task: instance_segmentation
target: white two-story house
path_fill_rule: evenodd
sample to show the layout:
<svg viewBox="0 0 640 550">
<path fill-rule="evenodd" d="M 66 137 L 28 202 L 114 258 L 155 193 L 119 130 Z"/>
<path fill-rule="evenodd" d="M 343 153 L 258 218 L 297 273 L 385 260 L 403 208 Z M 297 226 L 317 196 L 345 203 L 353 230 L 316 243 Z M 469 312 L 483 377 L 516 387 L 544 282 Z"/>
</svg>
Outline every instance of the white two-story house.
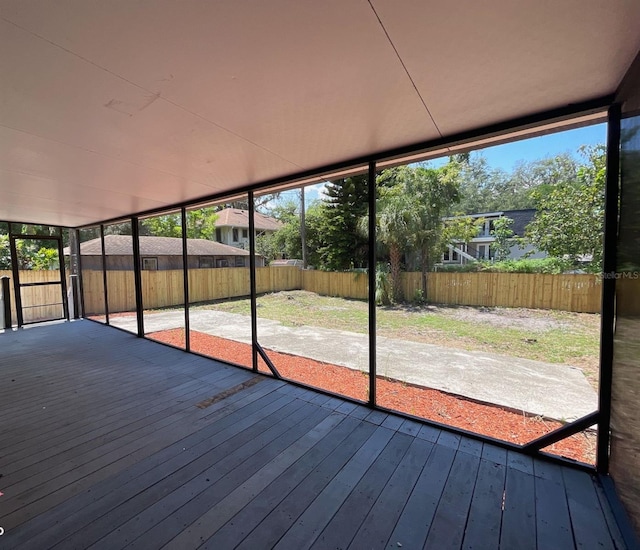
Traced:
<svg viewBox="0 0 640 550">
<path fill-rule="evenodd" d="M 249 219 L 247 210 L 232 208 L 226 208 L 216 213 L 218 217 L 215 222 L 216 230 L 216 241 L 228 245 L 247 250 L 249 249 Z M 275 219 L 256 212 L 255 211 L 254 218 L 256 236 L 275 232 L 282 227 L 282 223 Z"/>
<path fill-rule="evenodd" d="M 513 232 L 513 239 L 523 236 L 527 226 L 533 219 L 535 215 L 535 209 L 516 210 L 469 214 L 463 217 L 467 217 L 475 219 L 483 219 L 484 221 L 477 236 L 466 243 L 460 242 L 451 242 L 443 255 L 442 260 L 444 264 L 463 264 L 474 261 L 495 259 L 495 252 L 492 246 L 496 239 L 493 233 L 495 220 L 505 216 L 513 220 L 511 228 Z M 517 259 L 526 256 L 533 259 L 546 257 L 546 253 L 535 250 L 530 244 L 522 248 L 514 242 L 510 248 L 509 259 Z M 445 218 L 445 224 L 447 219 L 455 218 Z"/>
</svg>

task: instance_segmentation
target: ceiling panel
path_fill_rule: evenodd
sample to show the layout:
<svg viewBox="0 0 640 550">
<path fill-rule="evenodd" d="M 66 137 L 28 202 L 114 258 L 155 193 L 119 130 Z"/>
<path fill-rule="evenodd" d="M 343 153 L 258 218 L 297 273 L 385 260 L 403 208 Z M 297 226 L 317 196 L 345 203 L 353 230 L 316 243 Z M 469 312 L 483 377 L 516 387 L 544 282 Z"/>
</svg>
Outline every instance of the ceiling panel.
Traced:
<svg viewBox="0 0 640 550">
<path fill-rule="evenodd" d="M 640 3 L 635 0 L 563 0 L 510 0 L 442 2 L 420 0 L 270 0 L 139 0 L 135 2 L 92 0 L 0 0 L 0 217 L 74 225 L 80 220 L 99 221 L 200 197 L 414 143 L 613 93 L 640 45 L 640 35 L 636 32 Z M 31 196 L 31 214 L 25 209 Z"/>
<path fill-rule="evenodd" d="M 441 132 L 447 135 L 526 115 L 585 101 L 614 92 L 640 48 L 640 3 L 636 0 L 562 0 L 526 0 L 478 2 L 474 0 L 459 0 L 455 2 L 426 2 L 422 0 L 371 0 Z"/>
<path fill-rule="evenodd" d="M 0 73 L 11 82 L 11 93 L 5 93 L 0 104 L 0 124 L 41 137 L 99 153 L 107 157 L 124 160 L 192 180 L 210 188 L 209 193 L 226 185 L 242 185 L 257 174 L 269 177 L 297 169 L 294 165 L 145 90 L 76 57 L 5 22 L 0 21 L 0 51 L 8 52 L 0 57 Z M 21 55 L 10 55 L 16 51 Z"/>
<path fill-rule="evenodd" d="M 39 2 L 6 4 L 5 17 L 24 28 L 141 87 L 152 97 L 159 95 L 301 166 L 319 166 L 344 157 L 345 151 L 361 154 L 438 135 L 369 5 L 363 0 L 331 0 L 323 2 L 288 0 L 203 1 L 143 0 L 135 4 L 106 2 L 65 2 L 74 9 L 43 9 Z M 344 132 L 334 133 L 333 121 L 341 119 Z"/>
<path fill-rule="evenodd" d="M 26 193 L 26 179 L 32 176 L 50 181 L 50 190 L 56 190 L 60 202 L 69 204 L 67 210 L 72 214 L 79 206 L 72 203 L 74 186 L 92 188 L 97 204 L 113 206 L 114 202 L 113 193 L 129 197 L 128 203 L 118 199 L 120 215 L 158 207 L 182 201 L 211 192 L 211 188 L 176 176 L 127 162 L 103 156 L 99 154 L 0 126 L 0 190 L 14 190 L 16 185 L 19 192 Z M 0 204 L 0 219 L 15 219 L 8 202 Z M 25 179 L 24 183 L 15 178 L 22 174 Z M 88 214 L 93 207 L 84 202 Z M 32 217 L 19 221 L 39 221 Z M 7 174 L 13 174 L 13 180 L 6 180 Z M 33 197 L 40 196 L 34 192 Z"/>
</svg>

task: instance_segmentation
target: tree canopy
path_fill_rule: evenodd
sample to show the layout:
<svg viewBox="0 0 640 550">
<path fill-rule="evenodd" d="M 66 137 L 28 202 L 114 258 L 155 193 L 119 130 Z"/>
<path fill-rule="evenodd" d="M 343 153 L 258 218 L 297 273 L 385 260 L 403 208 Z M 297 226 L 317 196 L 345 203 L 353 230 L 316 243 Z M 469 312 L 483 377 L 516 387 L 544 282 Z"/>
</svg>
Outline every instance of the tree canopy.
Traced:
<svg viewBox="0 0 640 550">
<path fill-rule="evenodd" d="M 525 239 L 538 249 L 547 252 L 549 256 L 568 259 L 574 263 L 581 261 L 590 261 L 590 269 L 594 271 L 600 269 L 602 262 L 604 215 L 604 197 L 606 174 L 606 165 L 605 150 L 603 146 L 581 147 L 581 153 L 585 161 L 578 169 L 574 179 L 558 179 L 550 183 L 539 186 L 530 193 L 537 209 L 535 219 L 527 227 Z"/>
</svg>

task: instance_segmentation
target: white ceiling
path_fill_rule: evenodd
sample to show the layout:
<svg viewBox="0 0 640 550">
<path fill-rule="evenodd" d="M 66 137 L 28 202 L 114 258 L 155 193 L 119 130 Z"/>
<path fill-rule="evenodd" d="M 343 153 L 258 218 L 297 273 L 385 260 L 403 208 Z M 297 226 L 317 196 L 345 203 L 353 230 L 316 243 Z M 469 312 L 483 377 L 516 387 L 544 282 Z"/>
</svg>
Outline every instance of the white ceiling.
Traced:
<svg viewBox="0 0 640 550">
<path fill-rule="evenodd" d="M 75 226 L 169 205 L 342 161 L 600 97 L 614 92 L 640 47 L 640 2 L 636 0 L 459 0 L 452 2 L 417 0 L 135 0 L 0 0 L 0 218 Z"/>
</svg>

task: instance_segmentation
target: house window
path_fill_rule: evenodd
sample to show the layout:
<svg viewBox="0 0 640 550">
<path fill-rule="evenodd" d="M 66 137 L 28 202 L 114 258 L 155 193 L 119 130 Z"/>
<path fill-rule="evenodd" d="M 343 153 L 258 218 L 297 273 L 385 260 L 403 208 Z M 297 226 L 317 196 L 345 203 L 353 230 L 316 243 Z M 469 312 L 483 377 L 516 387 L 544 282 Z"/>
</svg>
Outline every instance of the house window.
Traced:
<svg viewBox="0 0 640 550">
<path fill-rule="evenodd" d="M 244 239 L 248 238 L 248 229 L 243 229 L 242 232 L 242 236 Z"/>
<path fill-rule="evenodd" d="M 215 264 L 214 263 L 214 258 L 210 256 L 200 256 L 199 259 L 199 268 L 213 268 Z"/>
<path fill-rule="evenodd" d="M 448 247 L 443 254 L 443 259 L 445 262 L 450 260 L 450 253 Z"/>
<path fill-rule="evenodd" d="M 145 257 L 141 258 L 142 264 L 142 270 L 157 270 L 158 268 L 158 263 L 157 258 Z"/>
<path fill-rule="evenodd" d="M 238 237 L 238 230 L 237 228 L 233 228 L 232 233 L 232 238 L 233 242 L 238 242 L 239 238 Z"/>
<path fill-rule="evenodd" d="M 217 259 L 216 262 L 216 266 L 217 268 L 228 267 L 228 260 L 226 259 Z"/>
<path fill-rule="evenodd" d="M 243 267 L 245 266 L 245 262 L 244 258 L 240 256 L 236 256 L 235 259 L 235 267 Z"/>
<path fill-rule="evenodd" d="M 222 242 L 222 232 L 220 228 L 216 228 L 215 233 L 215 238 L 217 242 Z"/>
</svg>

